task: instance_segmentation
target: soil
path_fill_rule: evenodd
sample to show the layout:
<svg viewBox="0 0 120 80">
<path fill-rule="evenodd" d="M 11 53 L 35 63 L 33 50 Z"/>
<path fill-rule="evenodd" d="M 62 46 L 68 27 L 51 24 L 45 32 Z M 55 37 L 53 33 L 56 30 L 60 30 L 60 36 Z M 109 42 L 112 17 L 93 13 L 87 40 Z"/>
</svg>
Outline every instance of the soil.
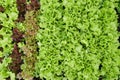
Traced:
<svg viewBox="0 0 120 80">
<path fill-rule="evenodd" d="M 34 77 L 33 80 L 43 80 L 41 79 L 38 77 L 38 78 Z"/>
<path fill-rule="evenodd" d="M 1 24 L 0 26 L 0 30 L 1 30 L 3 26 Z"/>
<path fill-rule="evenodd" d="M 5 10 L 1 5 L 0 8 L 0 12 L 4 12 Z"/>
<path fill-rule="evenodd" d="M 0 59 L 0 64 L 2 62 L 3 58 L 1 56 Z M 0 45 L 0 51 L 3 52 L 3 49 Z M 0 39 L 3 39 L 3 35 L 0 35 Z M 1 24 L 0 26 L 0 30 L 1 30 L 3 26 Z M 0 13 L 1 11 L 1 5 L 0 7 Z"/>
<path fill-rule="evenodd" d="M 0 57 L 0 63 L 2 63 L 3 57 Z M 0 46 L 0 51 L 3 52 L 3 48 L 1 47 Z"/>
<path fill-rule="evenodd" d="M 0 57 L 0 63 L 2 63 L 3 58 Z"/>
</svg>

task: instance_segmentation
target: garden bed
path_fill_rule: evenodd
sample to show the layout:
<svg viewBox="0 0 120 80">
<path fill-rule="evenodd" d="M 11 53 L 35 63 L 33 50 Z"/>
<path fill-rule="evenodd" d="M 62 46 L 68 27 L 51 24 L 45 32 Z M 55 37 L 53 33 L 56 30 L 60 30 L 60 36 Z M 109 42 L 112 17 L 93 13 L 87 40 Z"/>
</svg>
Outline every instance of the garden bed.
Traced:
<svg viewBox="0 0 120 80">
<path fill-rule="evenodd" d="M 77 0 L 79 1 L 73 0 L 53 0 L 50 2 L 47 0 L 10 0 L 12 1 L 6 0 L 7 1 L 1 0 L 0 5 L 0 80 L 83 80 L 81 79 L 88 80 L 90 79 L 95 80 L 119 80 L 120 72 L 120 16 L 119 0 L 113 0 L 111 1 L 107 0 L 103 1 L 97 0 L 90 1 L 82 0 L 84 1 Z"/>
</svg>

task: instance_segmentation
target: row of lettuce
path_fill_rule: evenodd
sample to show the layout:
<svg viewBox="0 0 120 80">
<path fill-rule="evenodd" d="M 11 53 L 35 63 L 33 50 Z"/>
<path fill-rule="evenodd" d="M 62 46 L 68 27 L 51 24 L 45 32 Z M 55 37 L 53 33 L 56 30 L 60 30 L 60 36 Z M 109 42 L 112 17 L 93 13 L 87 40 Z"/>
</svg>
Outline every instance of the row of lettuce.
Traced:
<svg viewBox="0 0 120 80">
<path fill-rule="evenodd" d="M 48 80 L 96 80 L 100 79 L 107 80 L 111 80 L 118 79 L 118 75 L 120 74 L 120 51 L 118 48 L 119 44 L 118 39 L 119 34 L 117 31 L 118 24 L 117 21 L 117 17 L 118 17 L 116 13 L 115 8 L 118 4 L 118 0 L 51 0 L 51 3 L 47 0 L 41 0 L 41 12 L 39 17 L 38 15 L 39 21 L 40 28 L 37 38 L 39 42 L 40 53 L 38 57 L 38 61 L 39 60 L 36 64 L 36 71 L 39 75 L 41 78 L 45 78 Z"/>
<path fill-rule="evenodd" d="M 34 72 L 36 77 L 41 77 L 41 79 L 46 78 L 46 80 L 89 80 L 89 79 L 93 80 L 97 80 L 101 78 L 104 80 L 111 80 L 118 79 L 118 77 L 120 73 L 120 51 L 118 48 L 120 44 L 118 41 L 119 34 L 117 31 L 118 24 L 117 19 L 118 17 L 115 10 L 115 7 L 118 7 L 118 0 L 63 0 L 51 0 L 51 2 L 48 1 L 50 0 L 40 0 L 42 6 L 41 7 L 40 13 L 37 18 L 38 18 L 38 22 L 40 27 L 40 29 L 37 35 L 36 36 L 37 41 L 38 39 L 39 52 L 39 56 L 37 56 L 38 61 L 36 63 L 35 67 L 36 71 Z M 0 5 L 4 7 L 6 12 L 2 13 L 0 11 L 0 25 L 4 25 L 0 31 L 0 35 L 4 36 L 2 37 L 4 38 L 0 38 L 0 45 L 3 49 L 3 51 L 0 51 L 0 57 L 4 57 L 3 61 L 0 64 L 0 80 L 6 80 L 4 79 L 10 76 L 11 80 L 14 80 L 15 76 L 15 74 L 10 71 L 8 67 L 7 67 L 10 62 L 11 64 L 11 59 L 9 56 L 12 52 L 13 46 L 11 37 L 12 33 L 11 29 L 17 25 L 19 25 L 19 29 L 23 30 L 25 29 L 23 25 L 21 24 L 16 24 L 15 25 L 14 20 L 16 20 L 18 16 L 18 12 L 16 6 L 16 0 L 1 0 Z"/>
<path fill-rule="evenodd" d="M 8 78 L 10 75 L 11 80 L 14 80 L 15 78 L 15 74 L 11 72 L 8 68 L 9 63 L 11 63 L 11 58 L 9 56 L 12 52 L 13 47 L 12 40 L 11 36 L 12 34 L 12 28 L 16 26 L 15 25 L 14 20 L 16 20 L 18 15 L 18 13 L 16 5 L 16 1 L 14 0 L 1 0 L 0 2 L 0 6 L 4 7 L 4 11 L 5 9 L 4 13 L 0 12 L 0 25 L 2 25 L 2 28 L 0 30 L 0 34 L 2 37 L 0 39 L 0 46 L 3 50 L 4 51 L 0 51 L 0 57 L 1 57 L 5 58 L 2 60 L 2 63 L 0 63 L 0 80 L 7 80 L 4 78 Z"/>
</svg>

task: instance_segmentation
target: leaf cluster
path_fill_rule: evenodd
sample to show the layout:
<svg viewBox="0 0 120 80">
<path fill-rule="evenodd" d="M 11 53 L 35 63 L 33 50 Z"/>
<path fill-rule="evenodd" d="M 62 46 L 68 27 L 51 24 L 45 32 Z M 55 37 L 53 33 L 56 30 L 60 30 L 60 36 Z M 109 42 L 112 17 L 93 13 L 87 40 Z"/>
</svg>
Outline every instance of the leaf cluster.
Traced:
<svg viewBox="0 0 120 80">
<path fill-rule="evenodd" d="M 119 70 L 120 68 L 120 52 L 118 49 L 119 44 L 117 38 L 118 40 L 118 35 L 117 28 L 118 24 L 117 21 L 117 17 L 116 13 L 114 9 L 116 6 L 116 1 L 118 0 L 51 0 L 50 2 L 47 0 L 41 0 L 41 9 L 40 16 L 38 16 L 39 20 L 40 29 L 37 35 L 38 43 L 40 49 L 38 58 L 39 60 L 36 65 L 36 74 L 42 78 L 46 78 L 48 80 L 98 80 L 101 75 L 103 80 L 110 80 L 117 79 L 120 72 Z"/>
<path fill-rule="evenodd" d="M 0 79 L 3 80 L 8 77 L 10 76 L 11 78 L 11 80 L 14 80 L 15 76 L 8 68 L 8 64 L 11 63 L 11 58 L 9 56 L 10 53 L 11 55 L 12 51 L 13 48 L 11 34 L 12 36 L 12 30 L 11 32 L 12 27 L 15 27 L 14 21 L 17 19 L 18 11 L 17 13 L 16 2 L 15 4 L 16 0 L 1 0 L 0 2 L 0 6 L 4 9 L 0 12 L 0 49 L 1 47 L 0 54 L 0 58 L 3 58 L 2 62 L 0 64 Z"/>
</svg>

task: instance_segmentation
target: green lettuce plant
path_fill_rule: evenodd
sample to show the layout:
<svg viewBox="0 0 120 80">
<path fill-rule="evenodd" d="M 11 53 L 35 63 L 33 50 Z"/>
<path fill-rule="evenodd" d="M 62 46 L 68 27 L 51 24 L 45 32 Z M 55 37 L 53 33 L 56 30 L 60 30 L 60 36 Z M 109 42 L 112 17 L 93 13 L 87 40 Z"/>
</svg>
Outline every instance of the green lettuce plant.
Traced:
<svg viewBox="0 0 120 80">
<path fill-rule="evenodd" d="M 0 36 L 1 34 L 0 41 L 0 46 L 3 50 L 4 51 L 0 51 L 0 58 L 3 57 L 2 63 L 0 63 L 0 80 L 6 80 L 4 79 L 10 76 L 11 80 L 14 80 L 15 78 L 14 72 L 13 74 L 8 68 L 8 64 L 11 62 L 11 58 L 9 58 L 9 54 L 13 53 L 12 52 L 13 47 L 12 40 L 11 36 L 12 34 L 12 27 L 15 27 L 14 21 L 17 19 L 18 14 L 16 6 L 16 0 L 1 0 L 0 2 L 0 6 L 4 7 L 5 12 L 4 10 L 3 14 L 1 11 L 0 14 L 0 25 L 4 26 L 0 29 Z"/>
<path fill-rule="evenodd" d="M 101 78 L 104 80 L 113 80 L 118 78 L 118 74 L 120 73 L 119 68 L 120 70 L 120 52 L 118 49 L 119 44 L 117 38 L 118 40 L 118 36 L 117 27 L 118 26 L 117 19 L 116 11 L 114 9 L 116 6 L 116 2 L 117 0 L 68 0 L 50 0 L 52 1 L 45 0 L 41 0 L 41 9 L 39 17 L 38 15 L 40 29 L 37 35 L 38 43 L 40 49 L 39 52 L 38 61 L 36 64 L 36 75 L 41 77 L 42 79 L 45 78 L 48 80 L 97 80 Z"/>
<path fill-rule="evenodd" d="M 37 14 L 37 20 L 35 20 L 35 23 L 38 23 L 40 27 L 39 31 L 38 31 L 36 36 L 34 35 L 30 41 L 31 36 L 24 39 L 30 43 L 27 46 L 26 50 L 30 48 L 31 50 L 31 48 L 36 50 L 38 45 L 39 49 L 37 53 L 36 51 L 35 57 L 36 57 L 37 55 L 37 59 L 35 58 L 35 60 L 30 62 L 35 64 L 34 69 L 30 69 L 34 66 L 30 66 L 29 64 L 32 57 L 27 57 L 29 58 L 21 57 L 23 58 L 25 63 L 21 67 L 23 70 L 24 75 L 27 80 L 26 76 L 29 76 L 33 78 L 34 76 L 39 77 L 42 79 L 51 80 L 96 80 L 100 79 L 105 80 L 111 80 L 118 79 L 120 74 L 120 51 L 118 48 L 120 44 L 118 41 L 119 33 L 117 32 L 117 28 L 118 24 L 117 19 L 118 17 L 115 10 L 115 6 L 119 11 L 119 3 L 118 5 L 119 0 L 50 0 L 52 1 L 46 0 L 40 0 L 41 2 L 41 6 L 40 13 Z M 0 12 L 0 25 L 4 26 L 0 30 L 0 48 L 2 47 L 3 51 L 0 51 L 0 58 L 3 57 L 3 59 L 1 63 L 0 64 L 0 80 L 4 80 L 10 76 L 11 80 L 15 80 L 15 74 L 10 71 L 8 67 L 8 64 L 12 62 L 10 57 L 8 56 L 12 53 L 13 47 L 11 35 L 12 35 L 12 28 L 14 27 L 18 27 L 21 31 L 25 32 L 28 26 L 29 30 L 33 26 L 31 21 L 30 25 L 29 23 L 29 19 L 27 19 L 25 23 L 14 23 L 18 16 L 18 13 L 16 5 L 16 0 L 1 0 L 0 2 L 0 6 L 4 6 L 5 12 Z M 18 44 L 20 48 L 24 48 L 22 47 L 26 45 L 23 42 Z M 30 12 L 28 16 L 34 17 Z M 32 47 L 30 47 L 30 44 L 35 45 Z M 35 42 L 33 41 L 37 39 L 37 46 L 36 44 L 36 40 Z M 24 71 L 27 70 L 27 72 Z"/>
</svg>

